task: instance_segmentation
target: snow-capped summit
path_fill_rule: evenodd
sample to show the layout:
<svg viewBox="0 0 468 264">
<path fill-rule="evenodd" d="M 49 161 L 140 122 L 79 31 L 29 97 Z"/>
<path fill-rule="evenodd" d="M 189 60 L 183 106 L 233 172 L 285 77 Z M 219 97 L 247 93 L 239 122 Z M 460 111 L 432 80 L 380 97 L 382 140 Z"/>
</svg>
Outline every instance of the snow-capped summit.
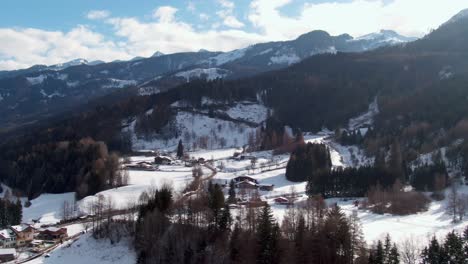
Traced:
<svg viewBox="0 0 468 264">
<path fill-rule="evenodd" d="M 85 65 L 89 63 L 86 59 L 79 58 L 77 59 L 71 60 L 71 61 L 54 65 L 53 65 L 49 67 L 58 70 L 64 69 L 72 66 L 83 65 Z"/>
<path fill-rule="evenodd" d="M 468 18 L 468 8 L 466 9 L 465 9 L 461 11 L 450 19 L 450 20 L 445 23 L 446 24 L 447 24 L 459 21 L 459 20 L 466 19 Z"/>
<path fill-rule="evenodd" d="M 357 40 L 367 40 L 377 42 L 383 42 L 395 44 L 399 43 L 408 42 L 416 40 L 416 38 L 403 36 L 392 30 L 382 30 L 379 32 L 368 34 L 354 39 Z"/>
<path fill-rule="evenodd" d="M 154 57 L 159 57 L 165 55 L 165 54 L 159 51 L 157 51 L 151 56 Z"/>
</svg>

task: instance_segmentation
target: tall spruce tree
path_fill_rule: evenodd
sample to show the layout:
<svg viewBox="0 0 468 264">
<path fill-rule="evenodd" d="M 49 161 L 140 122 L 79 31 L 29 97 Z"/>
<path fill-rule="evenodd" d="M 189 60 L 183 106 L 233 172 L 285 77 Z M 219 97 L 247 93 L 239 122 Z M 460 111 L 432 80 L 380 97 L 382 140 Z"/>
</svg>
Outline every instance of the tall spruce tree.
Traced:
<svg viewBox="0 0 468 264">
<path fill-rule="evenodd" d="M 258 246 L 257 263 L 260 264 L 272 264 L 280 262 L 277 257 L 279 233 L 279 228 L 276 222 L 271 209 L 269 205 L 265 205 L 260 216 L 258 225 L 257 230 L 257 238 Z"/>
<path fill-rule="evenodd" d="M 178 146 L 177 149 L 177 156 L 179 159 L 183 157 L 184 155 L 184 147 L 182 141 L 183 140 L 179 140 Z"/>
<path fill-rule="evenodd" d="M 400 255 L 396 244 L 394 243 L 389 253 L 387 261 L 387 264 L 399 264 L 400 262 Z"/>
<path fill-rule="evenodd" d="M 228 203 L 232 204 L 236 203 L 236 194 L 235 185 L 233 180 L 231 180 L 229 184 L 228 199 Z"/>
</svg>

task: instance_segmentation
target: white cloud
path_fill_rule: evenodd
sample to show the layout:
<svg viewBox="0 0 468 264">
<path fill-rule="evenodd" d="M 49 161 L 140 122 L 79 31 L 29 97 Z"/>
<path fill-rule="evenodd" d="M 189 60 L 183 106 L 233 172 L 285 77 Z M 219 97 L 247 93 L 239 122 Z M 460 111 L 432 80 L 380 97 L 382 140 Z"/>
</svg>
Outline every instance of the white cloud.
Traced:
<svg viewBox="0 0 468 264">
<path fill-rule="evenodd" d="M 118 36 L 125 39 L 125 49 L 131 54 L 138 54 L 141 56 L 150 56 L 155 50 L 159 50 L 165 53 L 171 53 L 183 51 L 196 51 L 200 49 L 228 51 L 254 43 L 267 40 L 263 36 L 255 33 L 248 33 L 244 31 L 232 29 L 228 30 L 218 30 L 214 29 L 208 30 L 196 30 L 193 26 L 183 22 L 172 19 L 169 23 L 165 23 L 160 20 L 153 22 L 142 22 L 135 18 L 115 18 L 109 21 L 114 26 L 115 34 Z"/>
<path fill-rule="evenodd" d="M 245 25 L 234 16 L 234 11 L 235 5 L 232 1 L 224 0 L 218 0 L 218 2 L 223 8 L 223 9 L 216 12 L 217 15 L 222 19 L 223 25 L 224 25 L 231 28 L 241 28 L 245 26 Z"/>
<path fill-rule="evenodd" d="M 170 23 L 175 19 L 175 15 L 178 10 L 178 9 L 171 6 L 163 6 L 156 9 L 153 14 L 153 17 L 159 19 L 160 22 L 163 23 Z"/>
<path fill-rule="evenodd" d="M 95 20 L 104 19 L 110 16 L 110 12 L 106 10 L 92 10 L 87 13 L 86 17 L 91 20 Z"/>
<path fill-rule="evenodd" d="M 37 64 L 44 64 L 49 65 L 63 62 L 78 58 L 85 58 L 91 60 L 102 60 L 109 61 L 118 58 L 127 59 L 131 57 L 124 51 L 120 49 L 112 42 L 108 41 L 101 35 L 92 31 L 88 27 L 82 26 L 78 26 L 66 33 L 58 31 L 47 31 L 29 28 L 21 29 L 4 29 L 0 28 L 0 69 L 9 70 L 28 67 Z"/>
<path fill-rule="evenodd" d="M 249 21 L 266 35 L 278 39 L 289 39 L 305 32 L 317 29 L 325 30 L 332 34 L 348 33 L 354 36 L 358 36 L 383 29 L 392 29 L 404 34 L 414 36 L 421 36 L 427 33 L 430 29 L 434 29 L 461 10 L 468 7 L 466 0 L 394 0 L 390 2 L 381 0 L 355 0 L 344 2 L 331 1 L 317 4 L 311 3 L 304 4 L 298 17 L 287 17 L 279 12 L 280 8 L 292 3 L 292 0 L 252 0 L 250 7 Z"/>
<path fill-rule="evenodd" d="M 239 21 L 236 17 L 229 15 L 225 17 L 224 18 L 223 24 L 229 27 L 234 28 L 241 28 L 245 26 L 242 22 Z"/>
<path fill-rule="evenodd" d="M 230 9 L 234 9 L 235 6 L 233 2 L 232 1 L 224 0 L 218 0 L 218 3 L 225 8 Z"/>
</svg>

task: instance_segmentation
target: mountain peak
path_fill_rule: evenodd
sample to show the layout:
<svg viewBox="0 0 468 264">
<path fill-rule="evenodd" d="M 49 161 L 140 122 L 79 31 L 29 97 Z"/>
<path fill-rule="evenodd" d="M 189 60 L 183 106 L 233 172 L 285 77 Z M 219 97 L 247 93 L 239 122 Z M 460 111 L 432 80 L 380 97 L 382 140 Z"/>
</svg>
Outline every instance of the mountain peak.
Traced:
<svg viewBox="0 0 468 264">
<path fill-rule="evenodd" d="M 456 22 L 463 19 L 467 19 L 468 17 L 468 8 L 466 9 L 465 9 L 461 11 L 450 19 L 450 20 L 445 23 L 445 24 L 452 23 Z"/>
<path fill-rule="evenodd" d="M 165 55 L 165 54 L 159 51 L 157 51 L 151 56 L 154 57 L 159 57 Z"/>
<path fill-rule="evenodd" d="M 376 40 L 384 42 L 395 43 L 400 43 L 412 41 L 416 40 L 418 38 L 411 37 L 407 37 L 399 34 L 395 31 L 393 30 L 389 30 L 383 29 L 378 32 L 372 33 L 356 38 L 356 40 Z"/>
</svg>

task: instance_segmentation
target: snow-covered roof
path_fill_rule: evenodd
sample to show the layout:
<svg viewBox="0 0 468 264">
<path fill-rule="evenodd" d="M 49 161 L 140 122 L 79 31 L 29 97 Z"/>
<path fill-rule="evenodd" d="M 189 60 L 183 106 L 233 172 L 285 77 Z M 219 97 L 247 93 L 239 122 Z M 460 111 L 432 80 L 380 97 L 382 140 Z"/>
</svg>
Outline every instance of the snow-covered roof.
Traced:
<svg viewBox="0 0 468 264">
<path fill-rule="evenodd" d="M 237 183 L 235 184 L 237 185 L 244 184 L 248 184 L 254 186 L 258 185 L 254 182 L 247 180 L 245 180 Z"/>
<path fill-rule="evenodd" d="M 0 251 L 0 255 L 8 255 L 12 254 L 14 255 L 16 254 L 16 250 L 13 248 L 1 248 Z"/>
<path fill-rule="evenodd" d="M 2 229 L 4 230 L 0 230 L 0 237 L 4 239 L 6 239 L 10 238 L 14 235 L 11 230 L 7 229 Z"/>
<path fill-rule="evenodd" d="M 23 224 L 19 225 L 11 226 L 11 229 L 15 231 L 16 232 L 22 232 L 26 230 L 27 228 L 31 227 L 30 225 Z"/>
</svg>

